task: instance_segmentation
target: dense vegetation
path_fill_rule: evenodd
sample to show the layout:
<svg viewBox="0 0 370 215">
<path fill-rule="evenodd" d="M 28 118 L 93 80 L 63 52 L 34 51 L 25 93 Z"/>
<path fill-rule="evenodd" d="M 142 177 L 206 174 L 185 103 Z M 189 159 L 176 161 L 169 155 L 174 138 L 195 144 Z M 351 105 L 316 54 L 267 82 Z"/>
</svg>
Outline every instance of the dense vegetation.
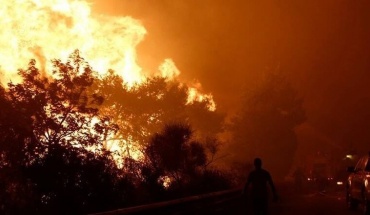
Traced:
<svg viewBox="0 0 370 215">
<path fill-rule="evenodd" d="M 100 78 L 76 51 L 72 54 L 67 62 L 53 60 L 53 76 L 47 75 L 38 69 L 34 60 L 30 61 L 28 68 L 19 70 L 22 81 L 16 84 L 11 82 L 5 87 L 0 87 L 0 179 L 0 214 L 79 214 L 109 210 L 127 206 L 230 188 L 231 184 L 227 179 L 227 175 L 209 165 L 209 157 L 214 155 L 218 150 L 209 151 L 203 141 L 220 131 L 223 118 L 220 114 L 208 110 L 209 100 L 191 102 L 187 101 L 187 87 L 175 81 L 170 81 L 160 77 L 148 78 L 146 82 L 129 88 L 122 79 L 111 72 L 106 77 Z M 111 140 L 123 150 L 119 151 L 109 150 Z M 204 127 L 204 119 L 211 124 Z M 133 154 L 140 155 L 134 158 Z"/>
<path fill-rule="evenodd" d="M 0 214 L 83 214 L 110 210 L 135 205 L 228 189 L 239 185 L 247 170 L 246 164 L 254 157 L 253 150 L 257 149 L 267 152 L 266 156 L 274 156 L 266 149 L 281 150 L 276 144 L 281 144 L 293 155 L 295 146 L 293 128 L 304 120 L 304 113 L 301 108 L 301 102 L 285 82 L 276 82 L 279 78 L 275 77 L 249 100 L 245 100 L 243 111 L 228 128 L 234 135 L 234 140 L 225 148 L 217 136 L 224 131 L 225 115 L 209 109 L 211 100 L 188 101 L 188 87 L 180 82 L 160 77 L 148 77 L 143 83 L 128 87 L 122 78 L 111 71 L 103 77 L 99 76 L 80 55 L 78 51 L 74 51 L 67 62 L 54 59 L 52 75 L 46 75 L 46 71 L 39 70 L 35 61 L 31 60 L 27 68 L 18 70 L 22 80 L 18 83 L 9 83 L 5 86 L 0 86 Z M 243 165 L 242 174 L 218 168 L 213 162 L 219 156 L 221 148 L 231 153 L 235 151 L 244 152 L 240 161 Z M 290 165 L 288 161 L 282 165 Z"/>
</svg>

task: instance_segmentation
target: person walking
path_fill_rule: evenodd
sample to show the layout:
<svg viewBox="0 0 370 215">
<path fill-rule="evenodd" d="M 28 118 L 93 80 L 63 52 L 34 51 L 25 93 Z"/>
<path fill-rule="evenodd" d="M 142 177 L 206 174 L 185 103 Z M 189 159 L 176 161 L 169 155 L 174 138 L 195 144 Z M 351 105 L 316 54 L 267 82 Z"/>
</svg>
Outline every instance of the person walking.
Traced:
<svg viewBox="0 0 370 215">
<path fill-rule="evenodd" d="M 246 183 L 243 190 L 243 195 L 246 197 L 250 196 L 252 203 L 253 211 L 255 215 L 268 215 L 268 206 L 269 198 L 268 185 L 270 186 L 272 193 L 274 201 L 277 201 L 278 197 L 272 178 L 269 172 L 262 168 L 262 160 L 259 158 L 254 158 L 254 165 L 255 169 L 250 172 Z M 249 187 L 251 184 L 251 190 L 249 194 Z"/>
</svg>

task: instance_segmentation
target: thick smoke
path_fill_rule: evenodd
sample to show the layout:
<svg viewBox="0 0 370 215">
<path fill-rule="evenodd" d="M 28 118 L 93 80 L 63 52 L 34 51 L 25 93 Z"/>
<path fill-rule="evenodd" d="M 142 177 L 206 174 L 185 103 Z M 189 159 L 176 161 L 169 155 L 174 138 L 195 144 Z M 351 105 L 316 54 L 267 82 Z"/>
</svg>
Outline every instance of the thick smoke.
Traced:
<svg viewBox="0 0 370 215">
<path fill-rule="evenodd" d="M 246 89 L 253 89 L 254 84 L 261 79 L 262 74 L 277 69 L 285 73 L 305 100 L 304 106 L 307 112 L 307 124 L 300 131 L 310 128 L 334 145 L 340 146 L 342 154 L 349 149 L 362 150 L 368 146 L 370 135 L 363 129 L 370 126 L 370 117 L 365 108 L 370 106 L 369 72 L 370 66 L 370 5 L 369 1 L 307 0 L 298 1 L 292 0 L 275 0 L 249 1 L 233 0 L 229 1 L 217 0 L 185 0 L 181 1 L 165 0 L 91 0 L 94 11 L 116 15 L 128 14 L 141 20 L 148 31 L 146 38 L 139 46 L 139 64 L 148 68 L 158 64 L 161 59 L 171 56 L 182 73 L 181 77 L 188 80 L 197 79 L 202 83 L 205 90 L 213 93 L 218 109 L 232 114 L 238 106 L 241 93 Z"/>
</svg>

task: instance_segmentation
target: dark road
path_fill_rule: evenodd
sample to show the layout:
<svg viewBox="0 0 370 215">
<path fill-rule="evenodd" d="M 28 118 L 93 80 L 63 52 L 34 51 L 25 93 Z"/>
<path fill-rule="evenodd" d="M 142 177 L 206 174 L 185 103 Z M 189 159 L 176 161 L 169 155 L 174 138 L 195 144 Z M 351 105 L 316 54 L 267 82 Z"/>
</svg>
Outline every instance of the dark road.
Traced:
<svg viewBox="0 0 370 215">
<path fill-rule="evenodd" d="M 280 192 L 280 200 L 277 202 L 271 202 L 269 209 L 270 215 L 297 215 L 295 214 L 304 215 L 348 215 L 354 215 L 361 214 L 361 207 L 356 211 L 350 211 L 347 207 L 345 200 L 345 193 L 343 190 L 335 191 L 328 191 L 324 193 L 314 192 L 314 191 L 303 194 L 297 194 L 285 190 L 282 192 Z M 209 214 L 233 214 L 237 215 L 246 214 L 251 214 L 251 206 L 246 199 L 237 199 L 236 201 L 230 202 L 222 207 L 218 208 L 216 212 Z"/>
<path fill-rule="evenodd" d="M 279 198 L 277 202 L 269 202 L 269 215 L 358 215 L 363 214 L 361 204 L 356 211 L 352 211 L 347 208 L 345 193 L 345 189 L 343 185 L 329 188 L 324 192 L 319 192 L 314 189 L 309 190 L 300 193 L 294 192 L 294 188 L 289 184 L 285 183 L 276 186 L 278 191 Z M 252 215 L 252 206 L 248 199 L 237 194 L 230 197 L 213 202 L 213 201 L 208 204 L 194 204 L 174 205 L 174 207 L 161 207 L 156 210 L 147 210 L 136 213 L 108 213 L 111 214 L 133 214 L 142 215 L 151 214 L 174 215 L 248 215 L 248 214 Z"/>
</svg>

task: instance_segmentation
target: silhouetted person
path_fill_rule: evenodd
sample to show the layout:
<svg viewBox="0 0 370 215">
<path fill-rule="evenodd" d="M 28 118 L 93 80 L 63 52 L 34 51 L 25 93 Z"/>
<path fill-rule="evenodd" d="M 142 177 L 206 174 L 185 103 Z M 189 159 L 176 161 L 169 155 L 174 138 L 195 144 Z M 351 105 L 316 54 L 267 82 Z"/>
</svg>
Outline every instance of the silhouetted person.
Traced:
<svg viewBox="0 0 370 215">
<path fill-rule="evenodd" d="M 275 188 L 272 178 L 269 172 L 263 169 L 262 168 L 262 160 L 259 158 L 255 158 L 254 163 L 255 169 L 249 173 L 247 181 L 243 190 L 243 193 L 247 198 L 249 186 L 252 185 L 250 194 L 254 214 L 262 215 L 266 215 L 268 211 L 268 204 L 269 198 L 268 185 L 269 183 L 273 196 L 273 200 L 276 201 L 278 197 Z"/>
</svg>

